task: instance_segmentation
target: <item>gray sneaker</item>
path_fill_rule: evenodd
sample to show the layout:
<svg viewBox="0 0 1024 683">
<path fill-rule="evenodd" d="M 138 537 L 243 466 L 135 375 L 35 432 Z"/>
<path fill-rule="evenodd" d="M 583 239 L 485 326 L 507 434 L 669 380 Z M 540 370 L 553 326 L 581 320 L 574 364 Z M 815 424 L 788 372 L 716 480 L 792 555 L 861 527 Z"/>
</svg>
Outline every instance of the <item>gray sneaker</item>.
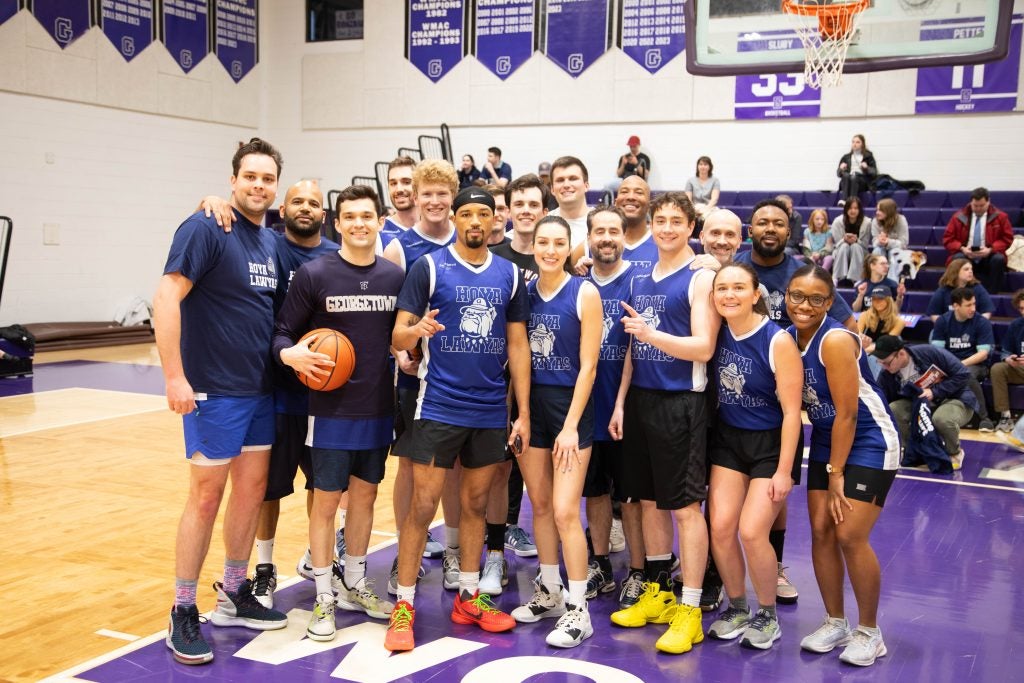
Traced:
<svg viewBox="0 0 1024 683">
<path fill-rule="evenodd" d="M 460 563 L 459 550 L 446 548 L 444 552 L 443 565 L 443 587 L 447 590 L 454 590 L 458 589 L 459 585 Z"/>
<path fill-rule="evenodd" d="M 397 595 L 398 573 L 397 556 L 393 561 L 393 562 L 389 577 L 387 588 L 387 592 L 392 595 Z M 420 565 L 417 578 L 417 582 L 425 576 L 426 572 L 422 565 Z"/>
<path fill-rule="evenodd" d="M 346 585 L 343 578 L 333 587 L 337 592 L 335 604 L 344 610 L 362 612 L 371 618 L 382 619 L 388 619 L 394 607 L 394 604 L 378 596 L 373 589 L 374 581 L 364 576 L 351 588 Z"/>
<path fill-rule="evenodd" d="M 978 431 L 985 433 L 990 433 L 995 431 L 995 426 L 991 420 L 986 418 L 980 421 Z"/>
<path fill-rule="evenodd" d="M 543 584 L 536 582 L 534 594 L 529 602 L 513 610 L 510 615 L 519 623 L 533 623 L 545 618 L 557 618 L 566 613 L 566 607 L 563 590 L 558 590 L 552 594 Z"/>
<path fill-rule="evenodd" d="M 619 600 L 620 609 L 626 609 L 636 604 L 644 592 L 644 576 L 642 572 L 636 571 L 632 571 L 623 582 L 620 593 Z"/>
<path fill-rule="evenodd" d="M 596 598 L 599 593 L 607 593 L 615 590 L 616 584 L 613 577 L 605 574 L 596 560 L 589 563 L 585 596 L 588 600 Z"/>
<path fill-rule="evenodd" d="M 335 604 L 333 595 L 325 593 L 317 596 L 311 618 L 308 624 L 306 633 L 309 639 L 322 642 L 333 640 L 336 634 L 335 617 Z"/>
<path fill-rule="evenodd" d="M 998 423 L 996 427 L 996 431 L 1003 433 L 1012 433 L 1014 426 L 1014 421 L 1009 417 L 1002 417 Z"/>
<path fill-rule="evenodd" d="M 777 580 L 776 597 L 778 602 L 785 604 L 793 604 L 797 602 L 799 593 L 794 585 L 790 580 L 784 570 L 788 569 L 778 562 L 777 569 Z"/>
<path fill-rule="evenodd" d="M 430 559 L 437 559 L 441 558 L 444 552 L 444 546 L 433 538 L 431 533 L 428 529 L 424 550 L 423 553 L 423 557 Z"/>
<path fill-rule="evenodd" d="M 713 638 L 723 640 L 730 640 L 734 639 L 744 632 L 747 627 L 751 622 L 751 616 L 748 610 L 739 609 L 731 606 L 719 614 L 719 618 L 708 628 L 708 635 Z"/>
<path fill-rule="evenodd" d="M 830 618 L 827 614 L 822 625 L 815 631 L 802 639 L 800 645 L 802 649 L 817 653 L 828 653 L 838 646 L 848 644 L 850 636 L 850 629 L 846 618 Z"/>
<path fill-rule="evenodd" d="M 493 596 L 502 594 L 504 586 L 508 584 L 508 564 L 501 551 L 488 551 L 483 569 L 481 573 L 478 587 L 480 593 Z"/>
<path fill-rule="evenodd" d="M 525 530 L 516 525 L 510 525 L 506 528 L 505 537 L 505 548 L 514 552 L 517 556 L 524 557 L 532 557 L 537 555 L 537 548 Z"/>
<path fill-rule="evenodd" d="M 876 635 L 872 636 L 858 628 L 852 632 L 849 643 L 840 656 L 840 660 L 846 663 L 858 666 L 871 666 L 878 657 L 886 656 L 887 652 L 880 630 Z"/>
<path fill-rule="evenodd" d="M 780 625 L 777 618 L 764 609 L 759 609 L 743 633 L 740 642 L 741 646 L 750 648 L 766 650 L 771 648 L 773 643 L 780 638 L 782 634 Z"/>
</svg>

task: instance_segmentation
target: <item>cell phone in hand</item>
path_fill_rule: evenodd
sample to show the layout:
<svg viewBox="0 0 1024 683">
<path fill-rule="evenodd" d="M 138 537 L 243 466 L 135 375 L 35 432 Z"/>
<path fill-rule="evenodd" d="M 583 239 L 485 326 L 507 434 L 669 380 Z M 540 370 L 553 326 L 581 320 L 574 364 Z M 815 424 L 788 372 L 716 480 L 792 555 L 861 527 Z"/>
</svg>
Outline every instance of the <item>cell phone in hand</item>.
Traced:
<svg viewBox="0 0 1024 683">
<path fill-rule="evenodd" d="M 973 246 L 969 248 L 972 252 L 976 252 L 981 251 L 982 247 L 977 246 Z"/>
<path fill-rule="evenodd" d="M 523 451 L 523 443 L 521 435 L 517 434 L 513 442 L 512 446 L 514 451 L 517 455 L 521 455 Z"/>
</svg>

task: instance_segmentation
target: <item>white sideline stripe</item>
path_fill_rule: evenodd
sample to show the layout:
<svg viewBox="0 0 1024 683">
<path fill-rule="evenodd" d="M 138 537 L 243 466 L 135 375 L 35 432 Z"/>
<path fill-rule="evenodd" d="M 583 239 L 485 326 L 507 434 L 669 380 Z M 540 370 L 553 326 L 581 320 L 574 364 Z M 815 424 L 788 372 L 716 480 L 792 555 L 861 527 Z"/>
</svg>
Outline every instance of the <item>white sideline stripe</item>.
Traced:
<svg viewBox="0 0 1024 683">
<path fill-rule="evenodd" d="M 972 487 L 1000 490 L 1020 493 L 1024 493 L 1024 488 L 1009 486 L 1004 486 L 974 482 L 937 479 L 928 477 L 916 476 L 904 474 L 897 474 L 895 478 L 949 485 L 967 486 Z M 807 468 L 808 464 L 804 461 L 802 468 Z"/>
<path fill-rule="evenodd" d="M 140 636 L 107 629 L 100 629 L 95 632 L 96 635 L 104 636 L 127 641 L 132 642 L 139 640 Z"/>
<path fill-rule="evenodd" d="M 82 679 L 74 678 L 79 674 L 109 662 L 154 643 L 165 639 L 167 630 L 162 630 L 149 636 L 143 637 L 103 655 L 97 657 L 41 680 L 38 683 L 65 683 Z M 377 544 L 368 549 L 367 554 L 372 554 L 397 543 L 397 535 L 395 537 Z M 286 588 L 307 580 L 300 576 L 295 576 L 279 584 L 279 589 Z M 433 528 L 443 524 L 443 520 L 439 520 L 428 527 Z M 209 612 L 203 615 L 209 617 Z"/>
</svg>

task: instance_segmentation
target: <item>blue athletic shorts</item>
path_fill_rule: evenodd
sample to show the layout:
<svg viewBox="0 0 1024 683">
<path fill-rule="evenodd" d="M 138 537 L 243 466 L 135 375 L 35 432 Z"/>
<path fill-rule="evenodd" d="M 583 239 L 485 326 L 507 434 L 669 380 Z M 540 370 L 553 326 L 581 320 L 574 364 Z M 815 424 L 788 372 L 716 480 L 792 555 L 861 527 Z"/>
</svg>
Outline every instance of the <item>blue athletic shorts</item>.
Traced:
<svg viewBox="0 0 1024 683">
<path fill-rule="evenodd" d="M 394 417 L 390 415 L 384 417 L 360 419 L 351 419 L 328 417 L 310 416 L 308 422 L 308 431 L 305 445 L 315 448 L 352 451 L 383 448 L 387 449 L 393 441 L 394 429 Z"/>
<path fill-rule="evenodd" d="M 349 487 L 350 475 L 372 484 L 379 484 L 384 478 L 388 447 L 356 450 L 314 448 L 312 449 L 312 472 L 313 488 L 325 491 L 346 491 Z"/>
<path fill-rule="evenodd" d="M 196 401 L 196 409 L 183 417 L 186 458 L 191 459 L 193 454 L 198 452 L 210 460 L 229 459 L 239 455 L 246 446 L 270 446 L 274 443 L 275 429 L 274 399 L 272 393 L 260 396 L 242 397 L 207 395 L 205 399 Z"/>
</svg>

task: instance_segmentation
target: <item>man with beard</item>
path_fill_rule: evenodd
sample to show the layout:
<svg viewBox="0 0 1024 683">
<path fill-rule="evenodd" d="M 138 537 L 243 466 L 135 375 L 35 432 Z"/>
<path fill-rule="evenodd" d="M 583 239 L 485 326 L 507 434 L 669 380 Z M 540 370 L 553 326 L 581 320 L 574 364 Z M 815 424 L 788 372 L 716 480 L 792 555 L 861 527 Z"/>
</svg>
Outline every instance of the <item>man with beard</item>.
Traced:
<svg viewBox="0 0 1024 683">
<path fill-rule="evenodd" d="M 650 190 L 646 181 L 635 174 L 623 180 L 616 193 L 614 205 L 623 211 L 625 218 L 624 247 L 621 257 L 642 270 L 650 270 L 658 259 L 657 247 L 652 238 L 648 221 L 648 212 L 650 204 Z M 571 261 L 575 266 L 576 274 L 585 276 L 593 261 L 589 246 L 589 232 L 588 240 L 579 244 L 574 248 Z"/>
<path fill-rule="evenodd" d="M 386 248 L 391 241 L 401 234 L 415 225 L 418 218 L 418 214 L 413 191 L 413 174 L 416 164 L 415 160 L 407 156 L 396 157 L 388 165 L 388 191 L 392 206 L 395 210 L 395 214 L 386 218 L 380 233 L 381 247 Z"/>
</svg>

